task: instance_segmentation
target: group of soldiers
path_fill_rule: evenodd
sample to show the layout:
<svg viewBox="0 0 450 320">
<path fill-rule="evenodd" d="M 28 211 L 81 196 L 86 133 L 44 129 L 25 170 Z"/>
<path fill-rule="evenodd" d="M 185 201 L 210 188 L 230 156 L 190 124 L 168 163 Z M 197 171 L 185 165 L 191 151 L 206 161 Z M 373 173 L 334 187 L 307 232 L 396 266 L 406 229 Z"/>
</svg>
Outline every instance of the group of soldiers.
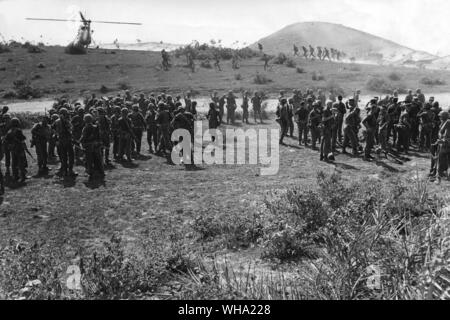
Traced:
<svg viewBox="0 0 450 320">
<path fill-rule="evenodd" d="M 59 157 L 60 167 L 56 175 L 62 177 L 74 178 L 78 175 L 74 170 L 74 165 L 84 165 L 90 180 L 103 179 L 105 175 L 105 167 L 112 165 L 110 155 L 117 162 L 131 162 L 142 157 L 141 153 L 143 133 L 147 130 L 148 153 L 164 156 L 169 155 L 172 147 L 171 138 L 171 130 L 182 128 L 192 131 L 196 114 L 197 102 L 192 100 L 190 93 L 175 97 L 163 93 L 159 95 L 151 94 L 147 97 L 143 94 L 136 96 L 127 91 L 121 96 L 97 98 L 94 94 L 83 103 L 79 102 L 72 103 L 63 99 L 55 103 L 52 108 L 31 130 L 30 146 L 35 148 L 38 167 L 38 176 L 45 176 L 49 174 L 48 163 L 56 161 Z M 22 184 L 28 179 L 27 172 L 27 154 L 32 157 L 28 149 L 25 135 L 22 130 L 20 120 L 10 115 L 6 106 L 0 116 L 1 151 L 0 160 L 5 158 L 5 173 L 14 183 Z M 0 183 L 1 193 L 4 192 L 4 178 L 0 166 Z"/>
<path fill-rule="evenodd" d="M 281 128 L 280 144 L 284 145 L 285 136 L 294 137 L 294 123 L 297 124 L 299 145 L 310 146 L 314 150 L 320 150 L 320 161 L 334 161 L 338 146 L 345 155 L 350 146 L 354 157 L 363 153 L 363 159 L 367 161 L 373 160 L 372 152 L 388 154 L 408 153 L 411 145 L 415 145 L 419 152 L 430 152 L 432 156 L 430 175 L 440 179 L 446 175 L 450 159 L 450 127 L 449 112 L 442 109 L 432 96 L 427 100 L 419 88 L 414 94 L 410 89 L 404 101 L 400 101 L 397 92 L 382 98 L 375 97 L 364 106 L 360 106 L 360 90 L 344 103 L 342 96 L 331 92 L 326 96 L 320 89 L 316 94 L 308 88 L 304 94 L 299 90 L 294 90 L 292 96 L 288 98 L 285 91 L 280 92 L 276 114 Z M 143 134 L 147 131 L 148 152 L 167 157 L 175 144 L 171 140 L 172 130 L 187 129 L 193 137 L 194 122 L 197 116 L 197 102 L 193 101 L 190 93 L 174 97 L 164 94 L 134 95 L 127 91 L 116 96 L 97 98 L 94 94 L 83 102 L 72 103 L 63 99 L 55 103 L 52 108 L 31 130 L 30 147 L 35 147 L 39 176 L 49 175 L 48 163 L 59 159 L 60 167 L 56 175 L 63 177 L 75 177 L 74 165 L 84 164 L 90 180 L 105 177 L 105 167 L 111 166 L 110 155 L 117 162 L 130 162 L 141 157 Z M 3 107 L 0 116 L 0 160 L 5 159 L 6 176 L 20 184 L 27 180 L 27 154 L 32 157 L 19 119 L 11 116 L 7 107 Z M 216 92 L 210 95 L 211 100 L 206 117 L 210 128 L 215 129 L 223 123 L 234 125 L 238 97 L 231 91 L 221 96 Z M 266 96 L 261 92 L 256 92 L 252 95 L 245 90 L 241 96 L 242 122 L 249 123 L 249 109 L 252 104 L 255 123 L 263 123 L 262 106 Z M 4 193 L 4 179 L 0 166 L 0 194 Z M 363 126 L 364 139 L 360 139 L 360 130 Z"/>
<path fill-rule="evenodd" d="M 353 156 L 359 156 L 362 151 L 365 162 L 373 160 L 372 152 L 386 155 L 403 153 L 408 154 L 411 145 L 415 145 L 419 152 L 431 152 L 432 158 L 430 176 L 440 179 L 446 175 L 450 159 L 450 129 L 449 112 L 442 109 L 432 96 L 427 102 L 424 95 L 419 88 L 414 94 L 410 89 L 404 101 L 399 101 L 398 91 L 383 98 L 376 97 L 372 99 L 364 106 L 365 112 L 361 111 L 359 104 L 360 90 L 344 103 L 342 95 L 336 98 L 332 92 L 328 97 L 319 90 L 316 96 L 309 88 L 304 95 L 298 90 L 294 90 L 292 97 L 287 99 L 284 91 L 280 92 L 277 119 L 281 127 L 281 133 L 280 144 L 284 144 L 283 139 L 288 135 L 293 137 L 294 127 L 294 121 L 298 125 L 298 144 L 308 146 L 309 141 L 313 150 L 320 150 L 320 161 L 334 161 L 334 156 L 339 145 L 343 154 L 347 154 L 347 148 L 351 146 Z M 361 127 L 363 127 L 363 139 L 358 138 Z M 365 140 L 364 147 L 359 143 Z"/>
<path fill-rule="evenodd" d="M 238 107 L 236 99 L 239 98 L 234 95 L 233 91 L 229 91 L 228 94 L 221 95 L 220 97 L 216 91 L 211 96 L 210 109 L 214 109 L 217 110 L 218 116 L 218 124 L 225 123 L 223 119 L 225 114 L 225 108 L 227 117 L 226 124 L 235 125 L 236 111 Z M 249 114 L 250 102 L 252 106 L 255 124 L 259 118 L 260 123 L 263 123 L 263 114 L 262 105 L 266 97 L 263 92 L 256 91 L 251 97 L 249 91 L 244 91 L 242 94 L 242 102 L 241 106 L 242 110 L 242 122 L 249 124 Z M 216 128 L 215 126 L 211 126 L 210 122 L 210 128 Z M 208 115 L 208 121 L 210 118 Z"/>
<path fill-rule="evenodd" d="M 327 49 L 329 48 L 318 46 L 317 49 L 317 53 L 316 55 L 316 50 L 313 46 L 309 45 L 309 49 L 304 46 L 302 46 L 303 53 L 303 57 L 306 59 L 316 59 L 323 60 L 328 59 L 329 61 L 333 60 L 338 61 L 345 56 L 345 53 L 333 48 Z M 293 48 L 294 52 L 294 56 L 299 56 L 299 49 L 294 43 Z"/>
</svg>

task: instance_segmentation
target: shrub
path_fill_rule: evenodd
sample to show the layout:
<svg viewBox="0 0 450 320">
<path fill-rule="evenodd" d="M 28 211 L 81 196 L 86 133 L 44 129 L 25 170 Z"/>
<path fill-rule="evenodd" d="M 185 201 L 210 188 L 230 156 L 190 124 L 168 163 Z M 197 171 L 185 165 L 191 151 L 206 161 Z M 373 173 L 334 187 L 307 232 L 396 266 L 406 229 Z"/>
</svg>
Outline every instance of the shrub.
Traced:
<svg viewBox="0 0 450 320">
<path fill-rule="evenodd" d="M 294 68 L 296 67 L 296 63 L 293 59 L 289 58 L 285 61 L 285 65 L 290 68 Z"/>
<path fill-rule="evenodd" d="M 123 90 L 127 90 L 131 89 L 131 87 L 129 83 L 127 81 L 123 80 L 119 80 L 117 83 L 117 85 L 118 89 Z"/>
<path fill-rule="evenodd" d="M 324 75 L 319 72 L 320 73 L 316 73 L 315 70 L 312 74 L 312 80 L 315 81 L 324 81 L 325 79 Z"/>
<path fill-rule="evenodd" d="M 0 43 L 0 54 L 3 53 L 9 52 L 11 51 L 9 47 L 6 44 Z"/>
<path fill-rule="evenodd" d="M 296 68 L 297 73 L 302 74 L 306 73 L 306 72 L 303 68 L 299 67 Z"/>
<path fill-rule="evenodd" d="M 104 94 L 110 91 L 109 88 L 108 88 L 104 85 L 101 86 L 99 91 Z"/>
<path fill-rule="evenodd" d="M 242 75 L 240 74 L 235 74 L 234 78 L 236 78 L 234 79 L 239 81 L 243 79 Z"/>
<path fill-rule="evenodd" d="M 41 61 L 37 66 L 37 68 L 43 69 L 44 67 L 45 69 L 45 66 Z"/>
<path fill-rule="evenodd" d="M 406 92 L 406 88 L 402 84 L 398 85 L 394 85 L 386 80 L 378 77 L 372 77 L 367 81 L 366 86 L 367 89 L 376 92 L 383 93 L 387 93 L 387 94 L 391 93 L 395 90 L 396 90 L 400 93 L 404 93 Z"/>
<path fill-rule="evenodd" d="M 254 78 L 253 80 L 255 84 L 260 84 L 258 85 L 266 84 L 271 82 L 273 81 L 266 76 L 262 74 L 257 73 Z"/>
<path fill-rule="evenodd" d="M 394 72 L 393 72 L 389 74 L 388 78 L 393 81 L 397 81 L 401 80 L 402 77 L 400 77 L 402 76 Z"/>
<path fill-rule="evenodd" d="M 316 270 L 303 279 L 315 288 L 316 299 L 439 299 L 449 294 L 445 292 L 445 274 L 449 272 L 444 262 L 450 255 L 450 247 L 448 242 L 442 247 L 441 242 L 449 236 L 448 212 L 442 211 L 443 201 L 429 196 L 426 181 L 414 180 L 404 183 L 394 180 L 383 182 L 375 180 L 368 181 L 344 182 L 338 174 L 326 175 L 320 172 L 317 177 L 318 188 L 314 190 L 292 189 L 271 201 L 267 201 L 267 209 L 263 221 L 265 221 L 263 238 L 264 258 L 273 259 L 281 262 L 300 257 L 320 256 L 320 259 L 309 260 Z M 380 285 L 373 289 L 367 283 L 374 269 L 379 271 L 378 278 Z"/>
<path fill-rule="evenodd" d="M 274 57 L 272 61 L 274 64 L 278 64 L 281 65 L 285 63 L 288 59 L 288 58 L 284 53 L 279 53 L 275 58 Z"/>
<path fill-rule="evenodd" d="M 200 64 L 200 66 L 204 68 L 211 69 L 212 67 L 212 66 L 209 60 L 204 60 L 206 61 L 202 61 Z"/>
<path fill-rule="evenodd" d="M 42 91 L 36 88 L 35 88 L 31 85 L 29 80 L 22 79 L 18 79 L 13 82 L 14 88 L 16 95 L 17 98 L 21 99 L 40 98 L 42 95 Z"/>
<path fill-rule="evenodd" d="M 334 94 L 345 96 L 345 90 L 337 83 L 333 80 L 328 80 L 330 81 L 327 81 L 326 85 L 324 88 L 326 91 L 336 93 Z"/>
<path fill-rule="evenodd" d="M 434 86 L 445 85 L 446 83 L 445 81 L 438 79 L 434 79 L 426 77 L 422 78 L 420 81 L 421 85 L 422 84 L 430 86 Z"/>
</svg>

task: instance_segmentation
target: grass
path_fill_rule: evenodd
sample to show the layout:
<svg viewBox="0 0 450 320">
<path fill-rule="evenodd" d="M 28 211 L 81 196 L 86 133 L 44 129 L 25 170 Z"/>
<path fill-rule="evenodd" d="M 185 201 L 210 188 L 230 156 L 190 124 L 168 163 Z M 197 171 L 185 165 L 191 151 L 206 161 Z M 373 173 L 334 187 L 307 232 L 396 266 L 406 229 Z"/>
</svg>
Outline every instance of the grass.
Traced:
<svg viewBox="0 0 450 320">
<path fill-rule="evenodd" d="M 310 77 L 300 77 L 295 68 L 289 68 L 285 65 L 272 64 L 272 69 L 266 74 L 273 81 L 262 85 L 254 83 L 252 80 L 257 72 L 264 73 L 264 62 L 257 56 L 241 60 L 239 72 L 246 81 L 239 83 L 230 83 L 229 79 L 233 79 L 236 71 L 231 68 L 231 60 L 221 60 L 222 72 L 211 72 L 211 69 L 199 68 L 192 75 L 182 67 L 186 63 L 184 55 L 177 58 L 173 55 L 171 60 L 173 67 L 168 71 L 155 68 L 161 64 L 161 55 L 156 52 L 150 52 L 115 50 L 116 54 L 105 55 L 103 50 L 91 49 L 88 55 L 71 56 L 65 54 L 63 47 L 45 47 L 46 51 L 40 54 L 29 54 L 25 48 L 10 46 L 10 52 L 1 53 L 5 68 L 0 79 L 0 86 L 6 92 L 14 89 L 11 80 L 33 74 L 38 70 L 42 78 L 32 82 L 35 86 L 50 93 L 43 93 L 44 98 L 60 94 L 67 94 L 77 99 L 82 91 L 93 91 L 99 94 L 101 85 L 111 88 L 112 96 L 122 90 L 116 83 L 124 78 L 130 87 L 145 93 L 157 92 L 163 90 L 173 94 L 197 88 L 203 96 L 209 96 L 211 91 L 246 90 L 252 91 L 263 90 L 268 94 L 276 96 L 280 89 L 291 89 L 295 86 L 301 88 L 315 87 L 317 83 Z M 437 79 L 444 81 L 445 85 L 433 86 L 434 93 L 450 92 L 450 73 L 446 71 L 370 65 L 355 65 L 322 61 L 305 61 L 305 59 L 289 57 L 308 74 L 315 73 L 324 75 L 326 79 L 336 81 L 345 92 L 352 92 L 367 82 L 368 78 L 381 78 L 390 83 L 388 75 L 393 72 L 403 75 L 399 83 L 406 88 L 418 88 L 422 78 Z M 36 68 L 39 63 L 48 67 L 41 69 Z M 67 79 L 73 79 L 74 83 L 63 83 Z M 369 90 L 368 94 L 381 92 Z M 200 60 L 195 63 L 200 66 Z M 397 83 L 394 87 L 400 87 Z"/>
</svg>

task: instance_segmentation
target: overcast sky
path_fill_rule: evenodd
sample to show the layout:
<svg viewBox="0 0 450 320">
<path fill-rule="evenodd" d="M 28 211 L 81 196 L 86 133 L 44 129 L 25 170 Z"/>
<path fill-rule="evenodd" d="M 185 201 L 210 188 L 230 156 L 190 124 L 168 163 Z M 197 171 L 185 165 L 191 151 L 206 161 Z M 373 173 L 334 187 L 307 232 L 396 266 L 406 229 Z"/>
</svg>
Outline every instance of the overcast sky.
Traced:
<svg viewBox="0 0 450 320">
<path fill-rule="evenodd" d="M 0 0 L 0 33 L 7 39 L 39 41 L 54 44 L 66 44 L 73 39 L 78 25 L 72 23 L 27 21 L 24 17 L 53 18 L 73 18 L 75 13 L 79 8 L 89 19 L 98 20 L 141 22 L 143 26 L 134 26 L 93 24 L 94 40 L 98 43 L 112 43 L 116 38 L 123 43 L 135 43 L 137 39 L 144 41 L 161 41 L 179 44 L 188 43 L 195 39 L 203 43 L 212 39 L 220 39 L 228 45 L 236 41 L 249 44 L 290 24 L 305 21 L 322 21 L 338 23 L 386 38 L 415 49 L 427 51 L 434 54 L 450 55 L 449 26 L 450 1 L 442 0 L 244 0 L 72 0 Z"/>
</svg>

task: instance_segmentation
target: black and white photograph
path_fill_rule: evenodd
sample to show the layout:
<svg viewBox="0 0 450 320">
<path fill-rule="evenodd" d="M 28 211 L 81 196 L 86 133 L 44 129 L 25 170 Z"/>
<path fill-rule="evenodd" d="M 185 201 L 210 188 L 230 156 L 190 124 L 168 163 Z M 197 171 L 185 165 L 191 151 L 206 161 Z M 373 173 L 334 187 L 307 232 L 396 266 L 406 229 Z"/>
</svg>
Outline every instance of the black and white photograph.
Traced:
<svg viewBox="0 0 450 320">
<path fill-rule="evenodd" d="M 450 300 L 450 1 L 438 0 L 128 0 L 0 0 L 0 300 L 139 300 L 151 304 L 167 302 L 166 313 L 186 319 L 218 318 L 248 315 L 266 319 L 281 315 L 278 303 L 317 300 Z"/>
</svg>

